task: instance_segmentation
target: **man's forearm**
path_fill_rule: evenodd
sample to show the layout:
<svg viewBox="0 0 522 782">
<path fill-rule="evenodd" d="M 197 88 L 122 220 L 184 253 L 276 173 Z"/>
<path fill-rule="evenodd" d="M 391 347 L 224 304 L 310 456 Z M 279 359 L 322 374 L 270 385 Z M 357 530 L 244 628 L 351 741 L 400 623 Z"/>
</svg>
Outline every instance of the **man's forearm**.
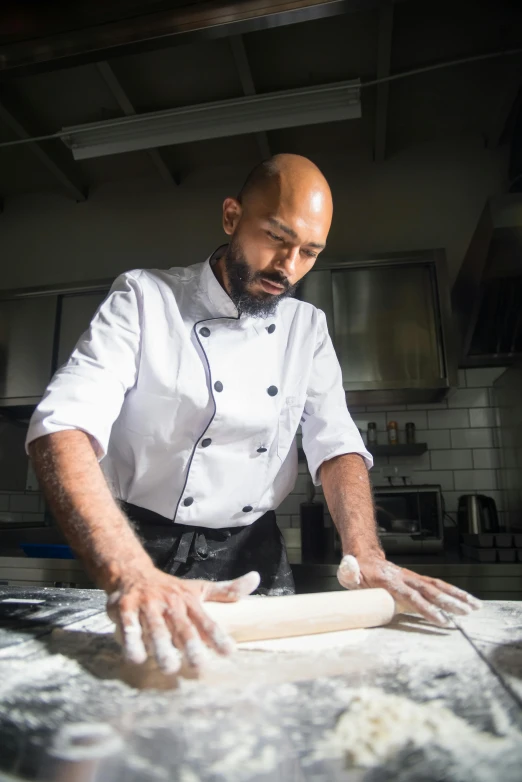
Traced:
<svg viewBox="0 0 522 782">
<path fill-rule="evenodd" d="M 377 554 L 384 557 L 377 534 L 371 488 L 367 469 L 362 457 L 357 454 L 344 454 L 322 463 L 320 474 L 328 507 L 341 539 L 344 554 L 351 554 L 356 557 L 370 553 Z"/>
<path fill-rule="evenodd" d="M 29 447 L 29 453 L 37 476 L 51 510 L 69 542 L 82 561 L 97 584 L 109 592 L 116 587 L 122 574 L 134 570 L 139 571 L 154 565 L 143 548 L 111 494 L 88 437 L 84 432 L 73 430 L 59 432 L 34 440 Z"/>
</svg>

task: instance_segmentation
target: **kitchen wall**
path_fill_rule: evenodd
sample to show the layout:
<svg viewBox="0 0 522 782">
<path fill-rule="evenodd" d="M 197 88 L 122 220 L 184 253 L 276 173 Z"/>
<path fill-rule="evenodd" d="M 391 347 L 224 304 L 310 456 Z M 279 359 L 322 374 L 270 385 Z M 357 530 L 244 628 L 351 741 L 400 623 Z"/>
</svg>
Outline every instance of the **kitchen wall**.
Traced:
<svg viewBox="0 0 522 782">
<path fill-rule="evenodd" d="M 157 178 L 104 184 L 92 189 L 87 201 L 78 204 L 58 194 L 28 194 L 6 198 L 0 220 L 0 288 L 9 288 L 112 277 L 125 270 L 138 267 L 166 267 L 202 261 L 223 239 L 220 217 L 221 203 L 225 196 L 236 193 L 252 163 L 229 164 L 187 174 L 180 187 L 167 187 Z M 487 196 L 506 190 L 508 147 L 488 151 L 480 137 L 458 137 L 411 147 L 377 165 L 371 160 L 370 150 L 314 156 L 332 184 L 335 207 L 334 220 L 325 255 L 335 256 L 444 247 L 447 252 L 450 275 L 454 279 Z"/>
<path fill-rule="evenodd" d="M 433 405 L 397 405 L 386 409 L 381 407 L 352 407 L 352 416 L 365 432 L 368 420 L 378 423 L 378 443 L 387 443 L 386 423 L 392 419 L 399 423 L 400 442 L 404 442 L 404 430 L 406 422 L 415 421 L 417 442 L 427 442 L 429 451 L 419 457 L 378 457 L 370 475 L 374 485 L 385 485 L 387 481 L 382 472 L 383 468 L 396 466 L 402 471 L 410 472 L 412 484 L 441 484 L 447 512 L 454 518 L 459 495 L 478 491 L 494 498 L 502 521 L 504 500 L 499 481 L 499 454 L 497 435 L 497 412 L 493 404 L 492 384 L 504 372 L 503 368 L 459 370 L 459 387 L 454 389 L 447 400 Z M 277 519 L 290 549 L 298 549 L 300 545 L 300 504 L 306 501 L 306 489 L 310 480 L 306 464 L 300 464 L 297 482 L 294 492 L 287 497 L 277 510 Z M 44 504 L 38 492 L 0 492 L 0 514 L 8 513 L 19 521 L 39 521 L 43 519 Z M 320 487 L 317 491 L 317 499 L 324 502 L 323 492 Z M 332 523 L 325 502 L 327 524 Z"/>
<path fill-rule="evenodd" d="M 459 385 L 444 402 L 428 405 L 398 405 L 391 407 L 352 407 L 352 417 L 366 433 L 367 421 L 374 421 L 378 428 L 378 443 L 387 444 L 386 423 L 394 419 L 399 425 L 400 442 L 404 442 L 405 423 L 412 421 L 416 426 L 416 441 L 428 443 L 428 451 L 420 457 L 378 457 L 370 474 L 373 485 L 386 485 L 388 481 L 382 471 L 394 466 L 411 474 L 410 484 L 441 484 L 447 512 L 454 520 L 459 496 L 466 493 L 483 493 L 494 498 L 498 508 L 501 524 L 503 520 L 504 498 L 499 481 L 498 420 L 493 400 L 492 384 L 504 372 L 503 368 L 459 370 Z M 300 548 L 300 527 L 299 505 L 306 500 L 306 488 L 309 478 L 306 465 L 301 463 L 299 477 L 294 491 L 277 510 L 277 519 L 290 548 Z M 324 502 L 321 489 L 316 498 Z M 330 516 L 326 514 L 327 523 L 331 523 Z"/>
<path fill-rule="evenodd" d="M 185 265 L 201 260 L 223 241 L 220 219 L 220 203 L 225 196 L 236 192 L 250 165 L 226 165 L 189 173 L 179 188 L 168 187 L 156 178 L 105 184 L 92 189 L 87 202 L 77 203 L 54 193 L 30 194 L 6 198 L 0 220 L 0 289 L 112 277 L 127 269 L 143 266 Z M 456 274 L 487 196 L 505 190 L 508 147 L 488 151 L 479 137 L 462 137 L 414 146 L 376 165 L 366 153 L 315 156 L 331 182 L 335 204 L 334 222 L 325 256 L 337 256 L 438 247 L 445 247 L 452 279 Z M 417 479 L 429 471 L 434 481 L 438 472 L 442 472 L 450 510 L 463 487 L 461 481 L 483 480 L 493 481 L 487 453 L 490 449 L 488 415 L 477 425 L 475 410 L 490 410 L 483 396 L 457 396 L 439 410 L 415 410 L 419 433 L 427 429 L 432 450 L 414 465 Z M 294 496 L 279 516 L 288 530 L 297 530 L 298 503 L 304 498 L 306 475 L 302 473 Z M 0 496 L 0 507 L 15 513 L 37 513 L 14 494 L 13 501 Z M 383 431 L 389 411 L 377 410 L 372 417 Z M 442 466 L 445 451 L 452 451 L 452 459 L 461 460 L 458 468 Z M 467 408 L 457 407 L 458 399 L 468 399 Z M 465 428 L 470 430 L 469 440 L 462 439 Z M 369 419 L 365 410 L 356 411 L 365 420 Z M 436 429 L 436 413 L 444 426 Z M 19 477 L 8 489 L 19 488 Z M 461 391 L 468 391 L 463 378 Z M 407 411 L 398 410 L 396 418 Z"/>
</svg>

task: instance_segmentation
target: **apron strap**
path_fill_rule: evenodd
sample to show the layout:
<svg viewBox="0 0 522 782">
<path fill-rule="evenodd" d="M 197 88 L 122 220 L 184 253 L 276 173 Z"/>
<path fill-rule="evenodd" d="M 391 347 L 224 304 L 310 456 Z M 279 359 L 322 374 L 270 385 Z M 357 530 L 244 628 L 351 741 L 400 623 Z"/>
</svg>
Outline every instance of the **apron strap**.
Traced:
<svg viewBox="0 0 522 782">
<path fill-rule="evenodd" d="M 209 550 L 207 540 L 204 533 L 199 530 L 185 530 L 182 534 L 178 542 L 174 544 L 166 563 L 164 567 L 168 568 L 168 572 L 175 573 L 181 564 L 186 564 L 195 540 L 195 550 L 194 559 L 199 560 L 203 560 L 207 558 L 209 554 Z"/>
<path fill-rule="evenodd" d="M 188 530 L 183 532 L 179 540 L 174 545 L 168 557 L 164 567 L 170 572 L 172 573 L 176 572 L 181 564 L 186 564 L 195 535 L 195 531 Z"/>
</svg>

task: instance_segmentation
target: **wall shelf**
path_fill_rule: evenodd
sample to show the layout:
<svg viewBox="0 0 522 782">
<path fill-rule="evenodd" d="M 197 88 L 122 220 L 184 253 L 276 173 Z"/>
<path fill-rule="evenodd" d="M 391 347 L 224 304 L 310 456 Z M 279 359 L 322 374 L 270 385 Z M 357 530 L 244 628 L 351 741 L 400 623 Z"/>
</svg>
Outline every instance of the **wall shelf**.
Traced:
<svg viewBox="0 0 522 782">
<path fill-rule="evenodd" d="M 413 444 L 397 444 L 395 445 L 387 444 L 368 446 L 368 451 L 375 456 L 419 456 L 425 453 L 428 449 L 427 443 L 415 443 Z"/>
<path fill-rule="evenodd" d="M 419 456 L 425 453 L 428 449 L 427 443 L 416 443 L 412 444 L 402 444 L 392 445 L 388 444 L 376 445 L 367 447 L 368 451 L 374 456 Z M 302 448 L 298 448 L 298 462 L 305 462 L 306 458 Z"/>
</svg>

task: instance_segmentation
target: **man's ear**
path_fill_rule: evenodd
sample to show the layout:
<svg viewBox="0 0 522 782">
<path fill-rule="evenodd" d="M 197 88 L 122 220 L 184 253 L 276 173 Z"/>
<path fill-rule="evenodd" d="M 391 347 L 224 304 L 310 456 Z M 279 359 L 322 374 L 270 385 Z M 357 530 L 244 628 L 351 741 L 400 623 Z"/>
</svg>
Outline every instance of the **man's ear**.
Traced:
<svg viewBox="0 0 522 782">
<path fill-rule="evenodd" d="M 236 198 L 225 198 L 223 205 L 223 229 L 227 235 L 232 235 L 234 232 L 240 220 L 242 212 L 242 206 Z"/>
</svg>

